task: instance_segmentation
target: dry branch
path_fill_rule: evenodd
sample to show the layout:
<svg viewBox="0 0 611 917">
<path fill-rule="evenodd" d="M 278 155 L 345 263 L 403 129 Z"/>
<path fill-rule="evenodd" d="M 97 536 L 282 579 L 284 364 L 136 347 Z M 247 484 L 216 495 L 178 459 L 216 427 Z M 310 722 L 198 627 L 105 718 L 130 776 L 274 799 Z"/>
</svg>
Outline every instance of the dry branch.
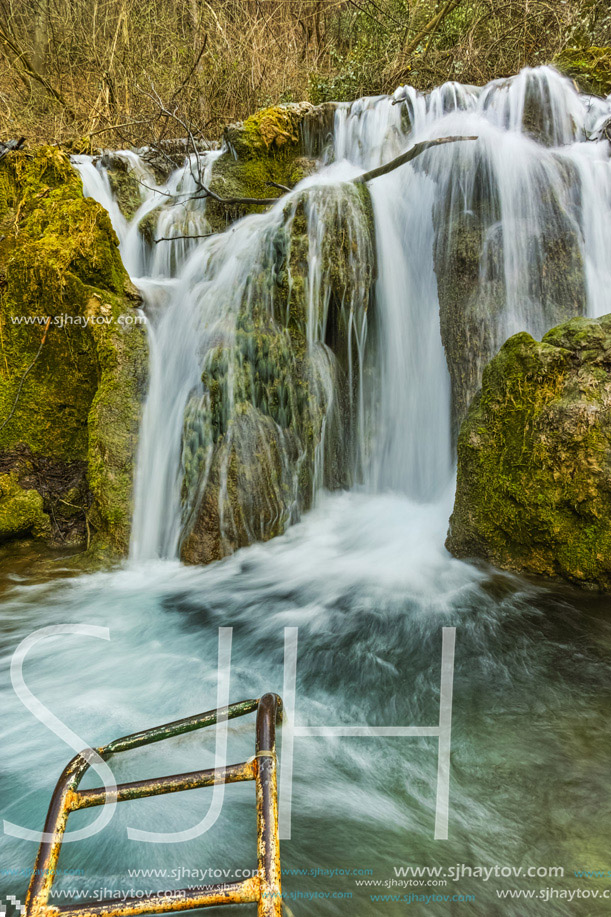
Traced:
<svg viewBox="0 0 611 917">
<path fill-rule="evenodd" d="M 394 159 L 353 179 L 354 183 L 362 183 L 367 182 L 390 172 L 404 164 L 414 159 L 429 148 L 448 143 L 479 139 L 475 136 L 452 136 L 419 142 L 404 153 L 399 155 Z"/>
<path fill-rule="evenodd" d="M 390 172 L 414 159 L 427 150 L 433 147 L 449 143 L 477 140 L 477 136 L 453 136 L 423 141 L 418 143 L 392 160 L 376 168 L 351 179 L 353 183 L 365 183 Z M 186 200 L 197 200 L 209 198 L 223 205 L 231 206 L 242 205 L 266 206 L 273 205 L 286 195 L 281 195 L 275 198 L 224 198 L 212 191 L 205 185 L 199 183 L 198 193 L 189 196 Z M 154 242 L 173 241 L 177 239 L 194 238 L 203 238 L 216 233 L 206 233 L 197 235 L 183 235 L 171 237 L 161 237 Z M 291 190 L 280 184 L 270 183 L 290 193 Z M 170 195 L 165 192 L 158 192 L 169 197 Z"/>
</svg>

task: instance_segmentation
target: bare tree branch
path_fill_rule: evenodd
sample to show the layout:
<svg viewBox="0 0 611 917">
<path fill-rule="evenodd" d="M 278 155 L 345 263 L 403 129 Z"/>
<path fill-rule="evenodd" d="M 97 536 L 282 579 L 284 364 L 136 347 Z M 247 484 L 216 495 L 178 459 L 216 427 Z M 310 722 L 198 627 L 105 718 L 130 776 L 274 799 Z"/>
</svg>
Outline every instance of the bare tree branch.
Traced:
<svg viewBox="0 0 611 917">
<path fill-rule="evenodd" d="M 365 172 L 351 180 L 355 184 L 366 183 L 386 174 L 411 161 L 430 148 L 444 144 L 465 141 L 473 141 L 479 138 L 475 136 L 449 136 L 420 142 L 390 161 L 372 170 Z M 273 198 L 254 198 L 246 197 L 224 198 L 201 183 L 198 193 L 186 197 L 184 202 L 209 198 L 222 205 L 233 206 L 239 205 L 258 206 L 270 206 L 282 199 L 284 195 Z M 203 235 L 164 237 L 154 241 L 171 241 L 178 238 L 201 238 L 212 234 L 207 233 Z M 269 182 L 289 193 L 293 190 L 279 184 Z M 164 196 L 173 197 L 167 192 L 157 191 Z M 145 187 L 149 187 L 142 182 Z"/>
<path fill-rule="evenodd" d="M 430 20 L 425 25 L 404 48 L 404 52 L 407 56 L 413 53 L 424 38 L 431 32 L 436 29 L 443 19 L 459 5 L 462 0 L 447 0 L 447 2 L 437 14 Z"/>
<path fill-rule="evenodd" d="M 476 136 L 451 136 L 421 142 L 416 144 L 404 153 L 399 155 L 394 159 L 353 179 L 354 183 L 365 183 L 390 172 L 404 164 L 412 160 L 429 148 L 443 144 L 478 139 Z"/>
</svg>

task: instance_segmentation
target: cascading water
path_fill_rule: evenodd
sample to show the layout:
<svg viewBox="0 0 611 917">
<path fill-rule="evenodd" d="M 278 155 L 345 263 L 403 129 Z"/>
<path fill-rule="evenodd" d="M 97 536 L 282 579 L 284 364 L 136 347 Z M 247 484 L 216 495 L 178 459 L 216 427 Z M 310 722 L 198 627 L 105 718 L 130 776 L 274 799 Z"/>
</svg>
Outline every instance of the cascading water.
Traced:
<svg viewBox="0 0 611 917">
<path fill-rule="evenodd" d="M 437 763 L 434 739 L 296 738 L 292 839 L 282 844 L 283 881 L 293 912 L 365 917 L 451 914 L 455 905 L 402 898 L 423 889 L 396 885 L 399 866 L 439 867 L 447 884 L 428 892 L 473 896 L 468 907 L 480 917 L 509 912 L 497 896 L 498 888 L 593 888 L 596 880 L 574 880 L 575 869 L 606 867 L 609 835 L 605 806 L 610 748 L 608 708 L 611 632 L 604 602 L 458 562 L 443 550 L 452 481 L 452 419 L 478 379 L 484 359 L 512 330 L 544 331 L 562 314 L 611 312 L 608 248 L 611 216 L 611 171 L 607 142 L 591 142 L 611 113 L 611 103 L 582 97 L 553 71 L 545 68 L 479 89 L 450 83 L 425 96 L 410 89 L 337 107 L 333 150 L 326 165 L 275 206 L 204 240 L 151 241 L 207 231 L 205 203 L 185 200 L 193 187 L 190 162 L 158 187 L 151 172 L 141 173 L 142 205 L 129 224 L 115 205 L 104 167 L 79 160 L 84 187 L 110 211 L 130 272 L 143 293 L 149 331 L 151 372 L 138 461 L 132 561 L 124 570 L 39 584 L 16 573 L 7 584 L 7 625 L 0 635 L 4 663 L 22 638 L 39 626 L 89 620 L 110 628 L 109 643 L 82 637 L 40 643 L 25 668 L 29 686 L 91 745 L 214 705 L 217 628 L 234 627 L 231 699 L 283 688 L 284 627 L 299 628 L 296 722 L 303 724 L 433 725 L 438 719 L 440 627 L 457 627 L 452 746 L 449 841 L 433 841 Z M 137 845 L 126 839 L 126 826 L 178 832 L 200 820 L 209 802 L 197 791 L 119 807 L 111 828 L 84 843 L 67 845 L 59 866 L 85 874 L 58 876 L 58 885 L 91 897 L 91 889 L 182 885 L 185 867 L 243 867 L 254 862 L 251 797 L 236 786 L 212 831 L 187 844 Z M 296 520 L 303 501 L 303 469 L 315 507 L 283 535 L 206 567 L 186 567 L 173 560 L 183 529 L 218 474 L 210 516 L 224 512 L 227 538 L 236 522 L 227 516 L 233 469 L 231 454 L 217 445 L 231 438 L 238 456 L 254 441 L 276 451 L 285 510 L 279 529 Z M 0 684 L 9 821 L 40 829 L 52 784 L 71 751 L 39 724 L 26 733 L 23 709 L 6 676 Z M 213 746 L 199 736 L 112 763 L 118 780 L 213 765 Z M 479 139 L 439 147 L 370 184 L 376 255 L 352 176 L 390 159 L 416 141 L 447 135 L 477 135 Z M 457 866 L 563 867 L 564 878 L 484 880 L 448 872 Z M 599 917 L 594 900 L 529 900 L 520 911 L 529 917 Z M 17 870 L 33 863 L 34 844 L 4 836 L 0 841 L 5 867 Z M 309 397 L 300 401 L 289 380 L 271 373 L 270 362 L 297 370 Z M 230 732 L 237 762 L 252 753 L 249 727 Z M 2 887 L 22 897 L 28 878 L 12 879 Z M 163 870 L 153 880 L 125 872 L 141 867 Z M 13 564 L 20 571 L 29 557 L 25 547 Z M 325 487 L 360 485 L 333 495 Z M 201 166 L 214 169 L 215 152 Z"/>
<path fill-rule="evenodd" d="M 211 417 L 214 409 L 202 378 L 219 342 L 233 355 L 246 304 L 259 295 L 265 312 L 289 332 L 291 293 L 277 288 L 276 275 L 283 270 L 277 248 L 288 244 L 287 264 L 291 257 L 291 222 L 304 195 L 308 208 L 307 345 L 318 392 L 319 432 L 322 439 L 338 402 L 334 355 L 325 347 L 332 285 L 324 261 L 324 240 L 337 224 L 338 211 L 324 204 L 329 188 L 390 159 L 414 142 L 445 136 L 474 136 L 479 138 L 431 149 L 414 162 L 370 183 L 378 276 L 373 299 L 375 334 L 367 333 L 372 321 L 358 267 L 368 257 L 365 240 L 352 219 L 356 259 L 351 269 L 359 302 L 344 303 L 350 331 L 347 349 L 353 447 L 345 481 L 402 492 L 417 500 L 432 501 L 446 493 L 452 476 L 452 433 L 479 381 L 484 364 L 508 336 L 523 329 L 539 337 L 556 322 L 584 311 L 596 316 L 610 309 L 611 270 L 605 249 L 611 211 L 611 191 L 606 144 L 589 142 L 608 113 L 608 104 L 578 95 L 569 82 L 547 67 L 479 88 L 447 84 L 424 96 L 405 86 L 391 97 L 375 97 L 336 107 L 332 162 L 264 214 L 249 217 L 221 235 L 200 242 L 184 236 L 206 234 L 205 201 L 188 199 L 195 189 L 192 162 L 172 175 L 165 188 L 150 191 L 129 227 L 109 198 L 102 170 L 80 163 L 87 191 L 108 204 L 121 239 L 124 258 L 144 293 L 150 314 L 151 383 L 142 426 L 132 546 L 134 559 L 175 555 L 206 487 L 212 459 Z M 241 397 L 232 357 L 224 394 L 229 443 L 236 431 L 230 420 Z M 455 298 L 465 246 L 471 246 L 475 273 L 470 294 Z M 280 528 L 299 516 L 298 484 L 287 469 L 282 486 L 291 492 Z M 304 442 L 291 446 L 281 422 L 283 465 L 306 461 Z M 326 480 L 324 442 L 315 446 L 314 497 Z M 159 211 L 155 233 L 163 242 L 148 246 L 138 224 L 155 210 Z M 231 511 L 227 495 L 228 446 L 219 507 L 222 524 Z M 203 155 L 204 180 L 208 180 L 220 151 Z M 265 279 L 253 295 L 252 277 Z"/>
</svg>

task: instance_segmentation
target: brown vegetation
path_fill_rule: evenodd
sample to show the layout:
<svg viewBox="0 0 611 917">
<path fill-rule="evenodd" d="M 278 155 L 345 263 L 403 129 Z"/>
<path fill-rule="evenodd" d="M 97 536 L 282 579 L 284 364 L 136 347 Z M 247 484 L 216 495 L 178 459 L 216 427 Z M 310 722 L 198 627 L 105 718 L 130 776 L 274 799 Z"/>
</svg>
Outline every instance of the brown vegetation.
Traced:
<svg viewBox="0 0 611 917">
<path fill-rule="evenodd" d="M 160 112 L 154 93 L 208 137 L 218 136 L 221 126 L 274 102 L 307 99 L 316 102 L 391 91 L 407 81 L 423 90 L 450 78 L 477 84 L 518 71 L 522 66 L 548 62 L 567 47 L 609 44 L 610 15 L 605 0 L 0 0 L 0 140 L 25 134 L 30 142 L 45 140 L 76 144 L 86 137 L 96 146 L 136 145 L 151 140 L 151 122 L 155 139 L 176 133 L 177 123 Z"/>
</svg>

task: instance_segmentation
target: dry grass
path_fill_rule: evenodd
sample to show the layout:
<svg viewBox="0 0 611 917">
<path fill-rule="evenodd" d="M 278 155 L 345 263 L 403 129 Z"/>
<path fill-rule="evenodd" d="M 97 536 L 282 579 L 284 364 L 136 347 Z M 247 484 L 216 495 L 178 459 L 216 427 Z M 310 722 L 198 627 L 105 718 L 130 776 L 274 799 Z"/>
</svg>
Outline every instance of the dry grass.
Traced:
<svg viewBox="0 0 611 917">
<path fill-rule="evenodd" d="M 177 133 L 177 122 L 161 115 L 151 87 L 181 118 L 197 125 L 203 136 L 216 137 L 225 123 L 242 118 L 264 105 L 307 98 L 317 101 L 390 91 L 405 81 L 424 89 L 448 79 L 479 83 L 518 71 L 524 65 L 546 62 L 570 43 L 609 43 L 609 14 L 602 0 L 0 0 L 0 139 L 24 135 L 31 141 L 74 143 L 87 136 L 95 146 L 137 145 Z"/>
</svg>

